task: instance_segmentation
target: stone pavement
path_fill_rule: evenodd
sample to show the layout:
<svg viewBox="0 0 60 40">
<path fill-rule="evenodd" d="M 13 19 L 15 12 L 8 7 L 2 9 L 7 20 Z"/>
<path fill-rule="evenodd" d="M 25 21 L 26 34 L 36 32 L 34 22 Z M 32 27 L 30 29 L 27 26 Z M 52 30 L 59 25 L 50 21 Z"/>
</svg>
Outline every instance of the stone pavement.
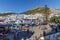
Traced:
<svg viewBox="0 0 60 40">
<path fill-rule="evenodd" d="M 36 35 L 39 39 L 40 40 L 40 36 L 42 35 L 39 34 L 43 34 L 43 31 L 49 32 L 50 30 L 51 32 L 51 28 L 47 25 L 43 25 L 35 27 L 34 26 L 31 30 L 31 27 L 30 30 L 35 32 L 31 37 L 30 39 L 33 40 Z M 42 30 L 44 27 L 48 28 L 44 30 Z M 40 27 L 40 28 L 39 29 L 39 27 Z"/>
<path fill-rule="evenodd" d="M 40 32 L 42 35 L 42 30 L 39 29 L 39 27 L 33 27 L 32 29 L 35 33 L 32 35 L 30 39 L 33 40 L 35 36 L 40 37 Z"/>
</svg>

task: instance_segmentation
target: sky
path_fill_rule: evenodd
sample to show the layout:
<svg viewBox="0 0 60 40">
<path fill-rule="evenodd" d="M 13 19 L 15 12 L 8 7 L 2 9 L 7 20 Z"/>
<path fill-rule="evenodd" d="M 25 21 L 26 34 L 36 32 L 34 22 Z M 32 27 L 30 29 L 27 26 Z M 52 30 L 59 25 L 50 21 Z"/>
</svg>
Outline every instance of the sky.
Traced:
<svg viewBox="0 0 60 40">
<path fill-rule="evenodd" d="M 60 9 L 60 0 L 0 0 L 0 13 L 8 12 L 12 12 L 19 13 L 24 12 L 33 8 L 37 6 L 41 6 L 48 5 L 48 7 L 53 8 L 55 8 Z"/>
</svg>

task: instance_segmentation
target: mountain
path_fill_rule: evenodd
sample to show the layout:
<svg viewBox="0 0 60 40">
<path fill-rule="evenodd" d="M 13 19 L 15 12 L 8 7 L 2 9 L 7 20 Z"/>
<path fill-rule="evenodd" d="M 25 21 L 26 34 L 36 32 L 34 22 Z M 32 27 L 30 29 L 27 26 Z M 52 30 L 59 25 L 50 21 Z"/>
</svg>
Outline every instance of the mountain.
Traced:
<svg viewBox="0 0 60 40">
<path fill-rule="evenodd" d="M 40 13 L 44 14 L 44 10 L 45 12 L 44 7 L 38 6 L 33 8 L 32 9 L 25 12 L 22 12 L 22 14 L 33 14 Z M 50 12 L 49 10 L 49 13 L 57 14 L 60 14 L 60 9 L 49 8 Z"/>
<path fill-rule="evenodd" d="M 0 16 L 3 16 L 15 14 L 14 12 L 7 12 L 3 13 L 0 13 Z"/>
<path fill-rule="evenodd" d="M 34 7 L 36 8 L 32 8 L 32 9 L 25 12 L 22 12 L 22 14 L 30 14 L 41 13 L 41 9 L 44 9 L 44 7 Z"/>
</svg>

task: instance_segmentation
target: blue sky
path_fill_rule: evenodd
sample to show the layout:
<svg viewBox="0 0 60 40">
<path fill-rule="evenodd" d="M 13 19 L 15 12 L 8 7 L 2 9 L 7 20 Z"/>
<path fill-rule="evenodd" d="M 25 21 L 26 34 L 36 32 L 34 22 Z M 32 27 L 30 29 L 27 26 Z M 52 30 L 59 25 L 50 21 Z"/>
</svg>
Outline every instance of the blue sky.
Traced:
<svg viewBox="0 0 60 40">
<path fill-rule="evenodd" d="M 26 11 L 35 7 L 36 6 L 43 6 L 47 4 L 49 6 L 47 7 L 60 9 L 60 0 L 0 0 L 0 13 L 11 11 L 12 12 L 20 13 Z"/>
</svg>

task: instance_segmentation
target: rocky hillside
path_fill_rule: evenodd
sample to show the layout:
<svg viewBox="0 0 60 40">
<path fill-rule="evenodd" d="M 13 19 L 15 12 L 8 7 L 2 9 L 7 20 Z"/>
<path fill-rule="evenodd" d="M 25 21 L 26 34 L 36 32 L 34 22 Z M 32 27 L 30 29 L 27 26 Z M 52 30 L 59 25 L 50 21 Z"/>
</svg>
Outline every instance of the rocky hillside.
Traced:
<svg viewBox="0 0 60 40">
<path fill-rule="evenodd" d="M 34 7 L 36 8 L 32 8 L 32 9 L 22 13 L 23 14 L 33 14 L 38 13 L 42 13 L 43 10 L 40 10 L 45 8 L 43 7 Z"/>
<path fill-rule="evenodd" d="M 51 13 L 56 14 L 60 14 L 60 9 L 56 9 L 50 8 Z"/>
<path fill-rule="evenodd" d="M 34 7 L 36 8 L 32 8 L 32 9 L 25 12 L 22 13 L 24 14 L 33 14 L 40 13 L 44 13 L 45 9 L 44 11 L 44 7 Z M 55 14 L 60 14 L 60 9 L 57 9 L 49 8 L 50 11 L 48 12 Z"/>
</svg>

